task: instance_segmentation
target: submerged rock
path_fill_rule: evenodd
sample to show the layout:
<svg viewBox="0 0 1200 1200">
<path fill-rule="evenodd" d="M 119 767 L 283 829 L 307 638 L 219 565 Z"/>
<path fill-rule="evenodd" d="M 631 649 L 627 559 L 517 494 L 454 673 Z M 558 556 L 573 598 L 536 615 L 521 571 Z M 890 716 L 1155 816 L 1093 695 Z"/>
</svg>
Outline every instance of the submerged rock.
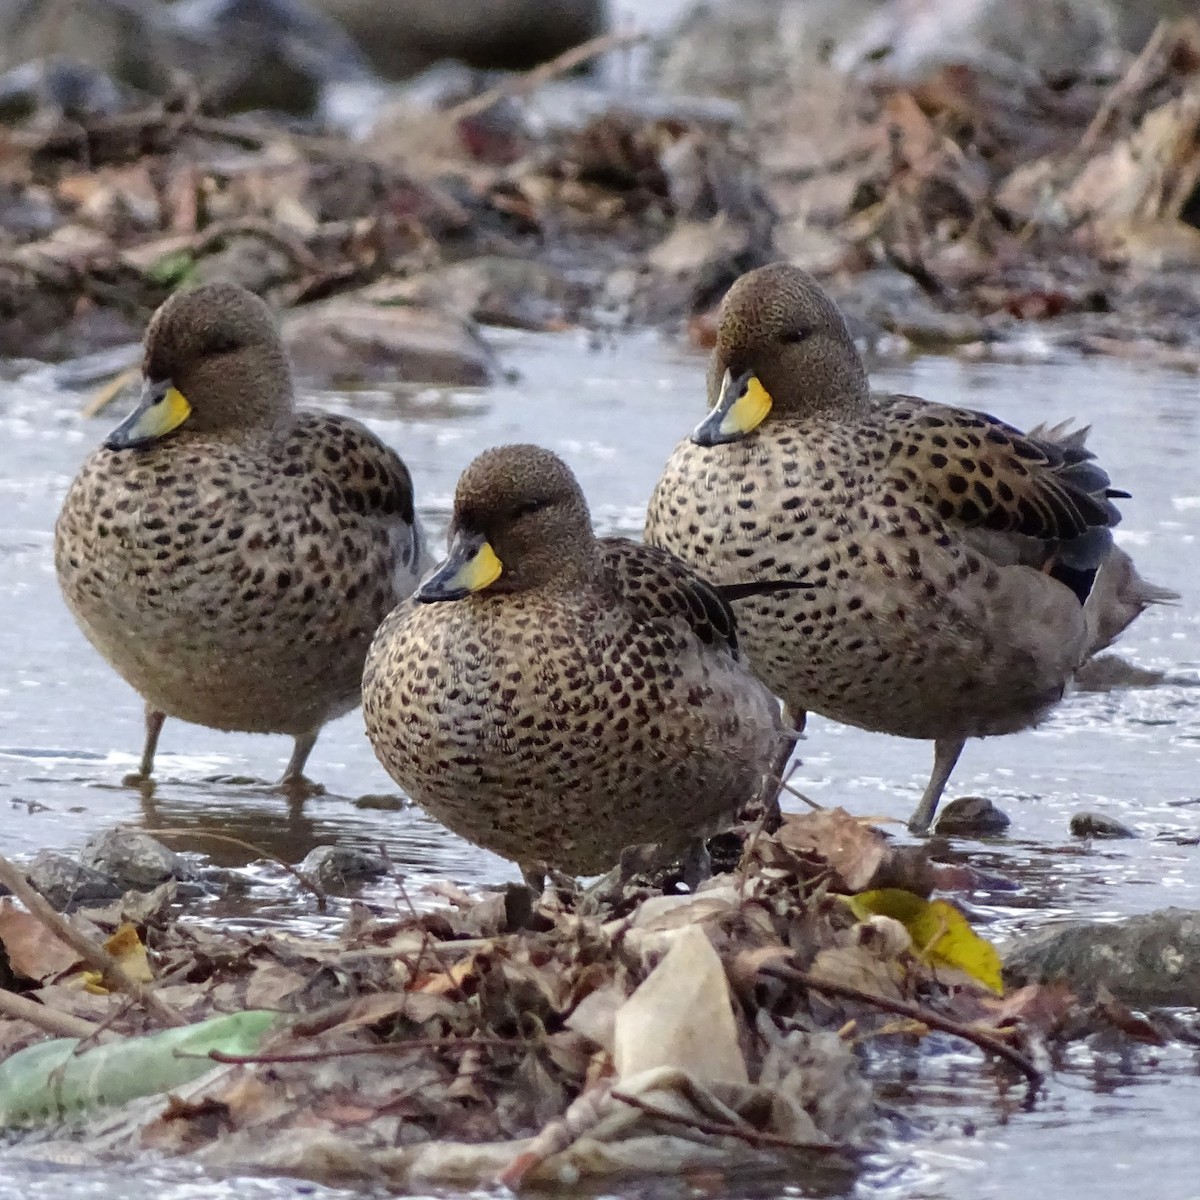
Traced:
<svg viewBox="0 0 1200 1200">
<path fill-rule="evenodd" d="M 1010 818 L 988 798 L 975 796 L 957 797 L 945 804 L 936 822 L 935 833 L 946 836 L 995 836 L 1003 833 L 1010 825 Z"/>
<path fill-rule="evenodd" d="M 132 829 L 116 828 L 94 836 L 85 844 L 81 856 L 83 864 L 114 881 L 122 890 L 148 891 L 167 881 L 190 878 L 191 872 L 184 859 L 147 834 Z"/>
<path fill-rule="evenodd" d="M 319 887 L 326 891 L 337 892 L 371 879 L 377 878 L 387 873 L 389 866 L 387 859 L 378 854 L 348 846 L 325 845 L 314 848 L 299 865 L 298 869 Z"/>
<path fill-rule="evenodd" d="M 1137 838 L 1136 832 L 1125 824 L 1103 814 L 1092 812 L 1080 812 L 1072 815 L 1069 826 L 1072 836 L 1080 838 L 1111 839 Z"/>
<path fill-rule="evenodd" d="M 1105 692 L 1117 689 L 1154 687 L 1166 680 L 1166 672 L 1159 669 L 1142 667 L 1116 654 L 1103 654 L 1087 661 L 1074 676 L 1073 684 L 1076 690 Z"/>
<path fill-rule="evenodd" d="M 1014 986 L 1062 979 L 1081 995 L 1093 995 L 1102 984 L 1117 998 L 1131 1007 L 1186 1006 L 1200 1005 L 1200 912 L 1173 907 L 1111 923 L 1077 922 L 1036 933 L 1019 940 L 1005 958 L 1005 982 Z"/>
</svg>

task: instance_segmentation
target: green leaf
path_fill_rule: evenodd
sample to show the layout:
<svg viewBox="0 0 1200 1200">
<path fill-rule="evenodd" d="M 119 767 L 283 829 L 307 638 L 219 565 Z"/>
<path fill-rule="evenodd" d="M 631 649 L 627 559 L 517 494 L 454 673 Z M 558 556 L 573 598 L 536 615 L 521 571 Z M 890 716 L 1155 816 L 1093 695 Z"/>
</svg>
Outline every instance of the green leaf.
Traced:
<svg viewBox="0 0 1200 1200">
<path fill-rule="evenodd" d="M 998 995 L 1003 994 L 1000 956 L 993 945 L 975 933 L 964 915 L 951 902 L 941 899 L 927 900 L 902 889 L 886 888 L 861 893 L 847 898 L 851 908 L 861 921 L 872 915 L 888 916 L 902 923 L 911 937 L 917 952 L 929 962 L 958 968 Z"/>
<path fill-rule="evenodd" d="M 189 250 L 179 250 L 164 255 L 149 266 L 146 270 L 146 275 L 155 283 L 172 287 L 177 287 L 189 280 L 195 272 L 196 259 Z"/>
<path fill-rule="evenodd" d="M 194 1080 L 213 1068 L 214 1063 L 206 1057 L 212 1050 L 234 1055 L 253 1054 L 278 1021 L 278 1013 L 253 1009 L 148 1036 L 102 1045 L 76 1055 L 79 1039 L 57 1039 L 30 1046 L 0 1063 L 0 1127 L 27 1125 L 86 1113 L 98 1108 L 118 1106 L 138 1097 L 160 1093 Z"/>
</svg>

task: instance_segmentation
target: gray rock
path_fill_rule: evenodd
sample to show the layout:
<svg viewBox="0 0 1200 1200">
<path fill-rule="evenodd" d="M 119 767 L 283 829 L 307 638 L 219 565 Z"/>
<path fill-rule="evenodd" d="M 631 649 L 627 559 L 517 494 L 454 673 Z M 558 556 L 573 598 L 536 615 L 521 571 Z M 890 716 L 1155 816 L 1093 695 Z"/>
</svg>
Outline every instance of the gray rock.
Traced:
<svg viewBox="0 0 1200 1200">
<path fill-rule="evenodd" d="M 177 32 L 206 47 L 200 84 L 208 104 L 228 112 L 265 108 L 311 114 L 318 106 L 323 89 L 329 84 L 371 79 L 372 72 L 356 44 L 335 19 L 299 0 L 182 0 L 170 9 Z"/>
<path fill-rule="evenodd" d="M 987 325 L 971 313 L 944 310 L 936 306 L 911 276 L 893 267 L 877 267 L 838 281 L 836 298 L 851 326 L 852 332 L 884 330 L 906 340 L 909 347 L 934 352 L 944 352 L 967 343 L 979 341 L 987 335 Z"/>
<path fill-rule="evenodd" d="M 657 53 L 657 78 L 663 86 L 680 91 L 737 97 L 786 84 L 801 85 L 815 66 L 827 63 L 843 74 L 897 77 L 914 81 L 943 66 L 964 64 L 1004 78 L 1025 78 L 1093 70 L 1120 71 L 1123 52 L 1140 50 L 1159 19 L 1197 15 L 1194 0 L 833 0 L 741 0 L 735 3 L 698 3 L 689 8 L 673 30 L 661 40 Z"/>
<path fill-rule="evenodd" d="M 84 846 L 81 857 L 84 864 L 115 881 L 122 890 L 148 891 L 165 882 L 190 878 L 192 873 L 185 860 L 147 834 L 132 829 L 116 828 L 94 836 Z"/>
<path fill-rule="evenodd" d="M 298 870 L 304 874 L 325 891 L 336 892 L 386 874 L 389 868 L 388 860 L 379 855 L 353 847 L 325 845 L 314 848 L 299 865 Z"/>
<path fill-rule="evenodd" d="M 293 260 L 277 245 L 259 237 L 246 235 L 237 235 L 229 238 L 221 248 L 199 259 L 192 268 L 188 283 L 198 285 L 211 282 L 236 283 L 260 294 L 293 278 L 295 269 Z"/>
<path fill-rule="evenodd" d="M 888 77 L 916 81 L 943 66 L 966 64 L 1001 78 L 1030 78 L 1092 70 L 1117 70 L 1120 61 L 1118 24 L 1114 7 L 1105 0 L 897 0 L 876 10 L 834 53 L 830 62 L 841 71 L 857 74 L 885 73 Z"/>
<path fill-rule="evenodd" d="M 95 116 L 108 116 L 133 106 L 139 98 L 132 90 L 123 88 L 102 70 L 87 63 L 74 61 L 59 54 L 14 65 L 0 76 L 0 121 L 11 123 L 25 120 L 37 114 L 52 120 L 64 119 L 79 120 Z"/>
<path fill-rule="evenodd" d="M 1158 669 L 1142 667 L 1116 654 L 1104 654 L 1088 660 L 1076 673 L 1073 682 L 1075 690 L 1105 692 L 1119 689 L 1155 687 L 1166 680 L 1166 672 Z"/>
<path fill-rule="evenodd" d="M 1137 1008 L 1200 1005 L 1200 911 L 1169 908 L 1112 923 L 1078 922 L 1055 927 L 1020 939 L 1006 956 L 1004 976 L 1010 986 L 1064 979 L 1078 994 L 1089 998 L 1101 984 L 1125 1004 Z"/>
<path fill-rule="evenodd" d="M 606 0 L 452 0 L 313 0 L 314 5 L 346 28 L 369 57 L 375 69 L 388 78 L 404 78 L 441 59 L 454 58 L 480 68 L 526 69 L 602 32 L 607 24 Z"/>
<path fill-rule="evenodd" d="M 936 822 L 935 831 L 938 835 L 953 836 L 995 836 L 1003 833 L 1010 826 L 1010 818 L 990 800 L 984 797 L 968 796 L 956 798 L 944 805 Z"/>
<path fill-rule="evenodd" d="M 1137 838 L 1136 832 L 1122 823 L 1103 814 L 1092 812 L 1078 812 L 1070 818 L 1069 828 L 1072 836 L 1080 838 L 1113 839 Z"/>
<path fill-rule="evenodd" d="M 439 309 L 399 304 L 373 304 L 351 296 L 316 304 L 293 312 L 284 320 L 283 333 L 298 376 L 313 385 L 372 383 L 425 383 L 452 386 L 482 386 L 498 373 L 494 354 L 471 322 Z"/>
<path fill-rule="evenodd" d="M 375 302 L 400 300 L 416 305 L 433 306 L 456 313 L 466 313 L 481 324 L 536 330 L 545 329 L 548 324 L 562 320 L 585 303 L 585 289 L 571 283 L 564 274 L 553 267 L 526 259 L 491 255 L 451 264 L 400 280 L 390 280 L 363 290 L 362 296 Z"/>
<path fill-rule="evenodd" d="M 121 898 L 124 889 L 112 878 L 61 853 L 43 849 L 26 867 L 25 871 L 31 885 L 58 911 L 69 911 L 79 906 L 106 902 Z"/>
<path fill-rule="evenodd" d="M 786 0 L 742 0 L 738 3 L 706 3 L 693 6 L 670 33 L 659 41 L 656 81 L 669 90 L 700 95 L 721 95 L 738 99 L 751 92 L 802 82 L 812 69 L 826 60 L 845 39 L 857 35 L 864 23 L 880 9 L 884 0 L 808 0 L 801 4 Z"/>
<path fill-rule="evenodd" d="M 0 0 L 0 67 L 6 69 L 52 55 L 84 67 L 90 67 L 138 90 L 165 95 L 173 86 L 171 75 L 173 66 L 184 61 L 189 51 L 203 51 L 201 45 L 183 46 L 172 25 L 169 9 L 150 0 L 76 0 L 62 5 L 53 0 Z"/>
</svg>

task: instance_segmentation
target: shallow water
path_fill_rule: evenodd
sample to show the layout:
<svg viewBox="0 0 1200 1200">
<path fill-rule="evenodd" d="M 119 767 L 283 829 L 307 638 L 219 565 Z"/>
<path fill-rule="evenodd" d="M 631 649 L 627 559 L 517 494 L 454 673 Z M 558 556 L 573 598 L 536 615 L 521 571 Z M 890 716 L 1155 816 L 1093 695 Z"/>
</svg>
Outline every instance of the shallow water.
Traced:
<svg viewBox="0 0 1200 1200">
<path fill-rule="evenodd" d="M 1200 849 L 1182 843 L 1200 833 L 1200 627 L 1195 542 L 1200 530 L 1200 412 L 1194 377 L 1134 370 L 1113 362 L 970 366 L 930 359 L 876 373 L 877 384 L 982 408 L 1020 425 L 1075 417 L 1095 423 L 1092 443 L 1117 485 L 1134 492 L 1118 534 L 1148 578 L 1186 593 L 1182 606 L 1152 611 L 1125 636 L 1120 651 L 1140 665 L 1167 670 L 1168 681 L 1150 689 L 1073 694 L 1039 730 L 969 746 L 951 783 L 951 794 L 986 793 L 1013 818 L 1008 838 L 962 845 L 955 851 L 1014 882 L 968 898 L 997 933 L 1075 914 L 1114 916 L 1173 904 L 1200 906 Z M 208 781 L 213 775 L 275 779 L 290 752 L 286 739 L 228 735 L 168 722 L 158 760 L 159 783 L 151 800 L 119 784 L 141 749 L 141 704 L 85 643 L 58 597 L 51 556 L 53 521 L 72 472 L 120 414 L 85 422 L 76 418 L 83 396 L 54 389 L 52 372 L 42 369 L 0 386 L 0 806 L 5 815 L 0 850 L 9 855 L 79 845 L 90 833 L 122 822 L 223 830 L 293 862 L 317 844 L 338 840 L 386 848 L 414 891 L 433 877 L 474 885 L 514 877 L 511 867 L 462 843 L 412 808 L 382 810 L 356 801 L 399 796 L 371 753 L 356 713 L 326 729 L 309 764 L 330 793 L 293 812 L 265 787 Z M 669 450 L 699 417 L 703 361 L 647 334 L 600 340 L 568 335 L 494 335 L 501 357 L 517 377 L 485 391 L 369 392 L 320 396 L 320 403 L 362 417 L 409 461 L 427 527 L 440 545 L 456 476 L 479 449 L 508 440 L 536 440 L 560 452 L 579 474 L 600 530 L 637 534 L 645 501 Z M 857 1184 L 855 1196 L 1001 1197 L 1052 1190 L 1067 1198 L 1126 1195 L 1154 1164 L 1154 1196 L 1169 1200 L 1200 1199 L 1200 1153 L 1192 1149 L 1200 1110 L 1200 1073 L 1193 1054 L 1171 1053 L 1106 1063 L 1093 1056 L 1069 1063 L 1031 1113 L 950 1053 L 933 1074 L 923 1067 L 917 1128 Z M 812 719 L 796 781 L 814 800 L 864 813 L 906 817 L 929 772 L 930 747 L 868 734 Z M 76 1171 L 0 1185 L 0 1195 L 132 1196 L 121 1176 Z M 1086 844 L 1068 837 L 1067 819 L 1081 808 L 1103 811 L 1139 830 L 1136 841 Z M 152 1186 L 159 1196 L 225 1195 L 179 1171 Z M 240 867 L 250 855 L 196 839 L 212 860 Z M 227 1194 L 296 1195 L 290 1185 L 235 1184 Z M 285 919 L 289 913 L 277 906 L 253 919 Z"/>
</svg>

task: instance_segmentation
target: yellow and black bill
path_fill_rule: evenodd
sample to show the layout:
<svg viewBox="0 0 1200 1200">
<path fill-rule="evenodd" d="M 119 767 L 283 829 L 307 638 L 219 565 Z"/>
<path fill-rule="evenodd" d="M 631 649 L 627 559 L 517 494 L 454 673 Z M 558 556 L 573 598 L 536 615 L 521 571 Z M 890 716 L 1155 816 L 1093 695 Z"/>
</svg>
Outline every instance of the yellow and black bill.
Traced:
<svg viewBox="0 0 1200 1200">
<path fill-rule="evenodd" d="M 110 434 L 103 444 L 107 449 L 118 450 L 143 446 L 155 441 L 179 427 L 191 413 L 191 406 L 182 393 L 168 380 L 145 379 L 137 407 Z"/>
<path fill-rule="evenodd" d="M 504 567 L 489 542 L 483 535 L 459 531 L 453 537 L 448 556 L 418 588 L 414 594 L 416 601 L 424 603 L 459 600 L 484 590 L 499 578 Z"/>
<path fill-rule="evenodd" d="M 713 446 L 739 440 L 761 424 L 772 408 L 772 398 L 753 371 L 746 371 L 734 377 L 728 369 L 724 375 L 716 404 L 692 434 L 692 441 L 701 446 Z"/>
</svg>

